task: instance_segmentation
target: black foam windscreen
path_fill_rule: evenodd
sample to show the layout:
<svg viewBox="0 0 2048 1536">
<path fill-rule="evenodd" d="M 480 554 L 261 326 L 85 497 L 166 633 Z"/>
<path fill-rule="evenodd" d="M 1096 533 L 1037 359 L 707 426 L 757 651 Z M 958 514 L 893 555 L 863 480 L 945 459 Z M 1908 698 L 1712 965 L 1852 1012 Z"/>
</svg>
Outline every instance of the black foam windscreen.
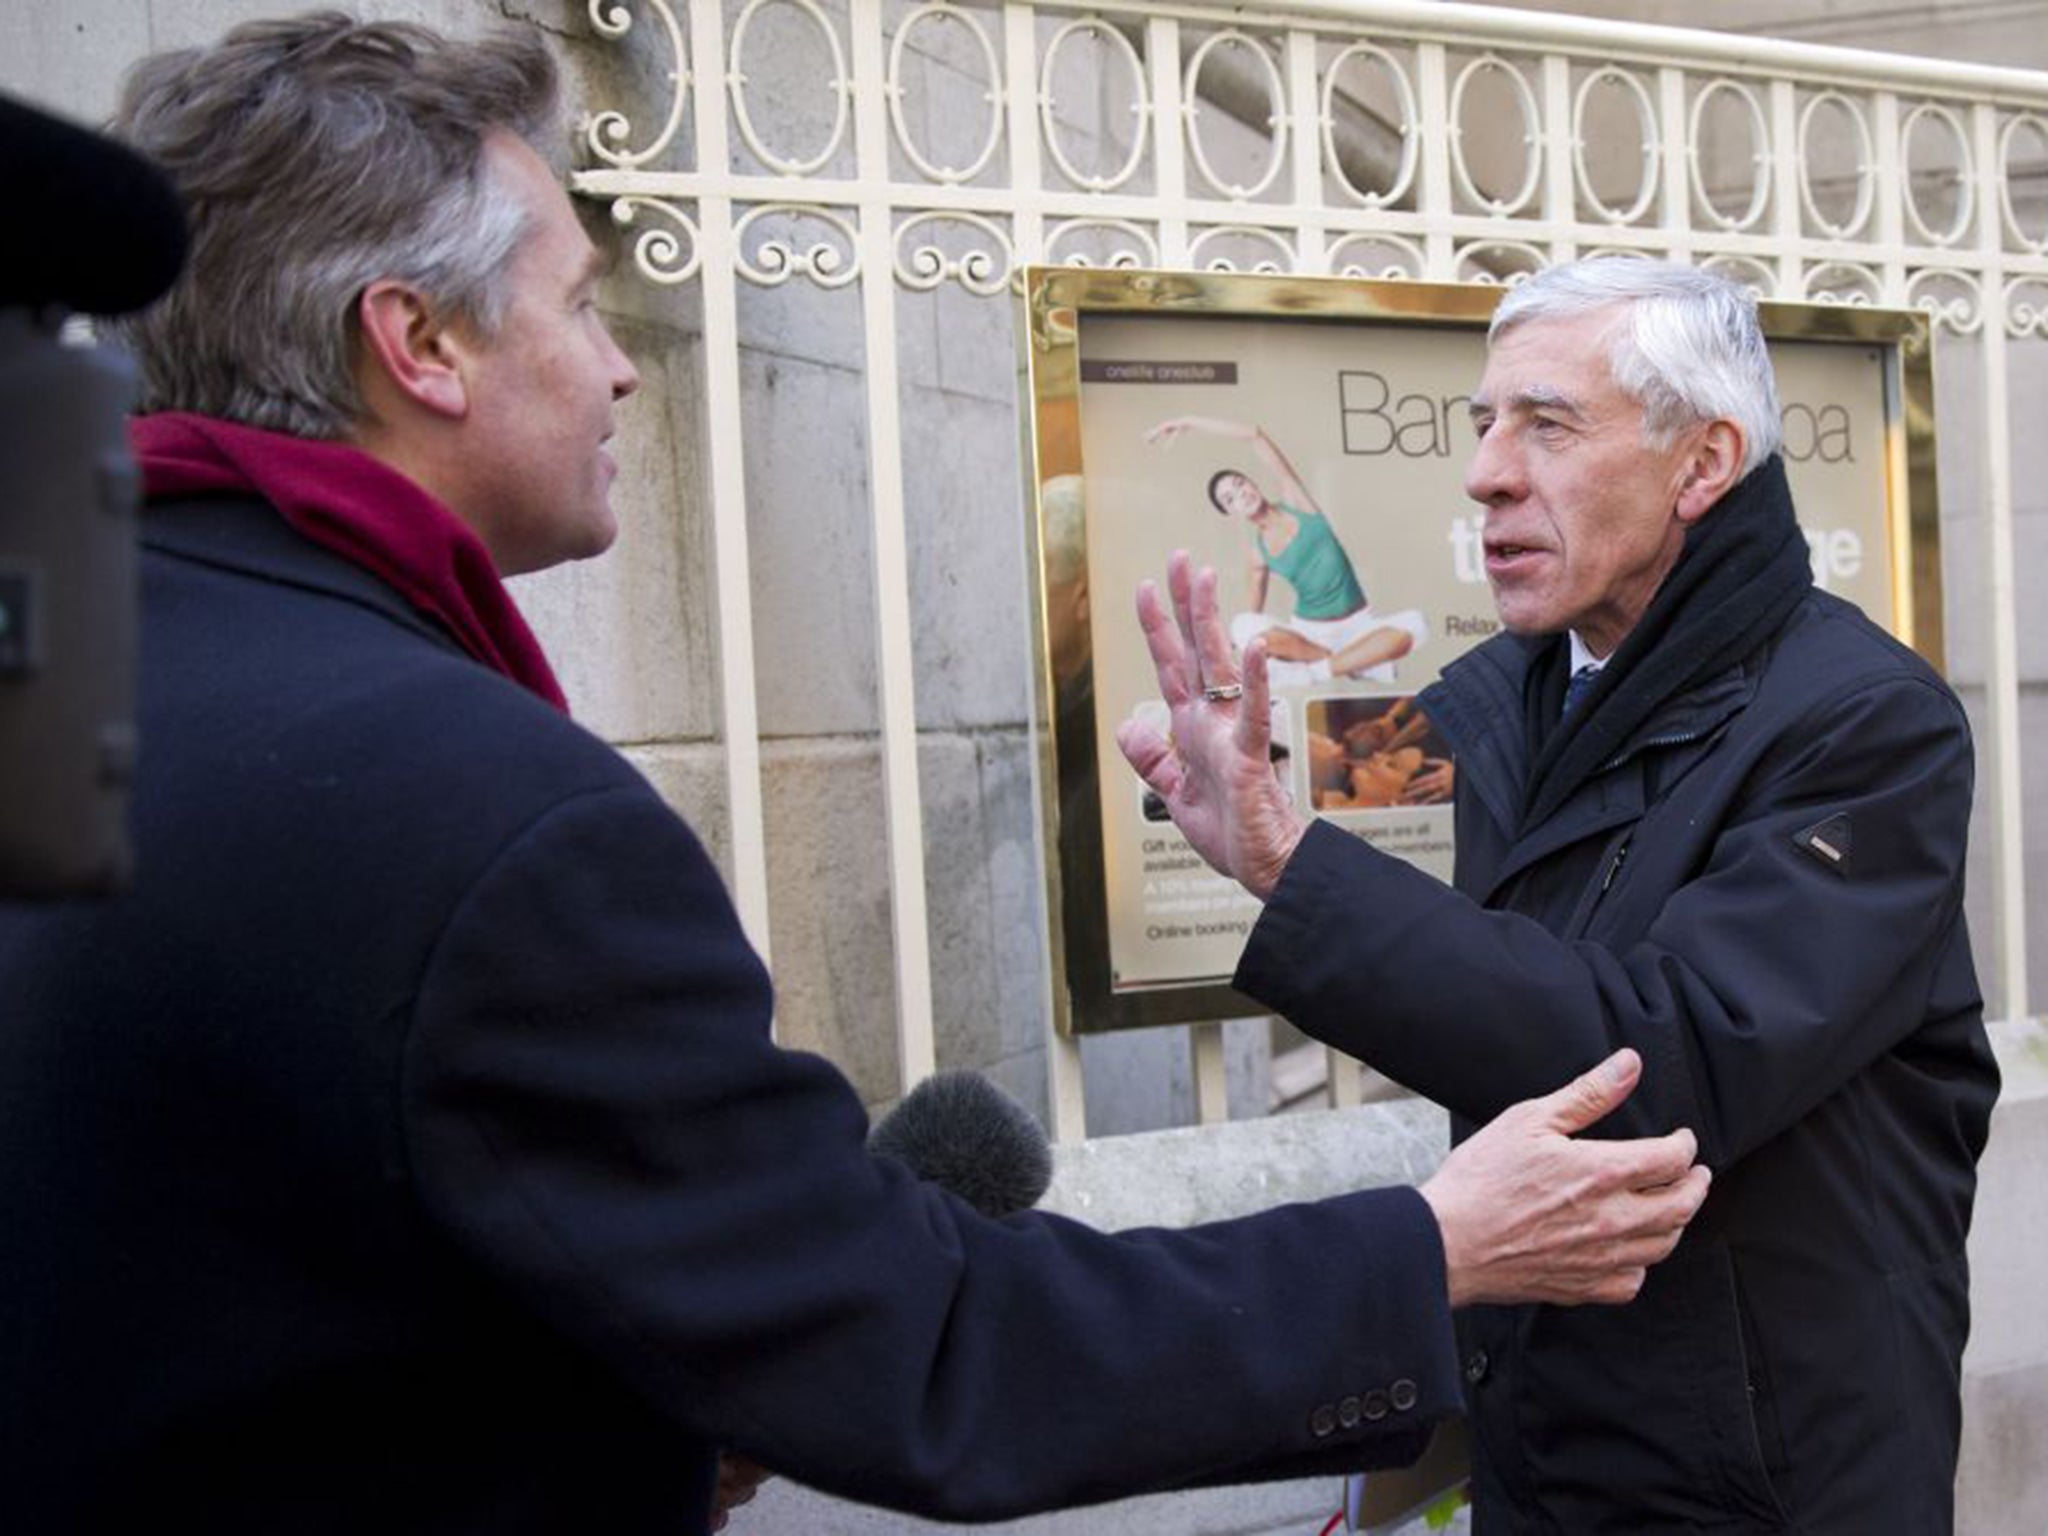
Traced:
<svg viewBox="0 0 2048 1536">
<path fill-rule="evenodd" d="M 163 172 L 135 151 L 87 129 L 0 95 L 0 206 L 7 207 L 12 234 L 0 243 L 0 304 L 59 308 L 102 317 L 123 314 L 145 307 L 172 285 L 188 248 L 182 201 Z"/>
</svg>

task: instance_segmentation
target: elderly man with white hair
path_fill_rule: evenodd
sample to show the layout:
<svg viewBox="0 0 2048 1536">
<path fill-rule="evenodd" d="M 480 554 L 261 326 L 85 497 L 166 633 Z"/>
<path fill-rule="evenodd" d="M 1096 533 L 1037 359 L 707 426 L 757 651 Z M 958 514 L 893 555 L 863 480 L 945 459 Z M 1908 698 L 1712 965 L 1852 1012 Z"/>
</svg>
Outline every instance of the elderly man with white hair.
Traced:
<svg viewBox="0 0 2048 1536">
<path fill-rule="evenodd" d="M 1488 1536 L 1641 1536 L 1655 1532 L 1929 1533 L 1950 1531 L 1968 1307 L 1965 1246 L 1979 1154 L 1997 1089 L 1961 907 L 1973 760 L 1963 709 L 1939 676 L 1850 605 L 1814 588 L 1781 459 L 1775 388 L 1752 300 L 1711 273 L 1612 257 L 1548 270 L 1505 295 L 1470 411 L 1479 436 L 1465 489 L 1484 509 L 1484 561 L 1505 631 L 1450 666 L 1420 702 L 1457 754 L 1455 890 L 1293 809 L 1266 770 L 1268 656 L 1255 645 L 1238 662 L 1217 613 L 1215 573 L 1172 562 L 1171 614 L 1148 582 L 1138 607 L 1173 717 L 1170 737 L 1132 720 L 1118 734 L 1127 755 L 1209 861 L 1267 901 L 1235 983 L 1316 1035 L 1451 1107 L 1461 1137 L 1537 1086 L 1627 1044 L 1645 1059 L 1644 1085 L 1610 1131 L 1695 1126 L 1716 1184 L 1679 1250 L 1621 1310 L 1473 1307 L 1458 1325 L 1475 1450 L 1476 1529 Z"/>
</svg>

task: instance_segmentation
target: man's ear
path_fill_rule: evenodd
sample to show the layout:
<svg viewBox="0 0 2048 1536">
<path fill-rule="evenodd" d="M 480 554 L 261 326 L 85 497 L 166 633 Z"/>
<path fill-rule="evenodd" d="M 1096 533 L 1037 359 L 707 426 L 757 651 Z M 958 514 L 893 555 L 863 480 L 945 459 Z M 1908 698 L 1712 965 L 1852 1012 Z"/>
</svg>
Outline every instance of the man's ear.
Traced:
<svg viewBox="0 0 2048 1536">
<path fill-rule="evenodd" d="M 1742 429 L 1732 421 L 1722 418 L 1709 421 L 1700 432 L 1686 458 L 1674 510 L 1680 522 L 1688 524 L 1696 522 L 1739 480 L 1746 447 Z"/>
<path fill-rule="evenodd" d="M 432 311 L 417 290 L 394 280 L 380 280 L 366 288 L 358 303 L 358 319 L 365 365 L 382 373 L 392 390 L 432 413 L 455 421 L 468 415 L 468 389 L 462 365 L 465 353 L 446 323 Z"/>
</svg>

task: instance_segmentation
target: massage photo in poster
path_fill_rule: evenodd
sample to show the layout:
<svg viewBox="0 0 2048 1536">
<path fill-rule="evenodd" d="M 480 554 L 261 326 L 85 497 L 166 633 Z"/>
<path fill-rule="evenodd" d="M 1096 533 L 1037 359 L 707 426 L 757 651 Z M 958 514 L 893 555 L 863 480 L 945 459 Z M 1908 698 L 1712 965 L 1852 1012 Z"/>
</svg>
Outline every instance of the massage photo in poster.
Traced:
<svg viewBox="0 0 2048 1536">
<path fill-rule="evenodd" d="M 1031 346 L 1048 784 L 1065 1021 L 1076 1030 L 1229 1015 L 1237 999 L 1226 987 L 1260 904 L 1197 858 L 1114 746 L 1115 724 L 1133 714 L 1166 720 L 1131 598 L 1142 579 L 1161 581 L 1173 549 L 1219 572 L 1219 603 L 1238 649 L 1262 636 L 1272 665 L 1272 770 L 1296 805 L 1447 882 L 1452 875 L 1455 762 L 1415 699 L 1457 657 L 1498 630 L 1480 539 L 1484 513 L 1462 490 L 1475 439 L 1467 407 L 1485 364 L 1485 323 L 1499 290 L 1442 285 L 1183 275 L 1042 272 L 1034 277 Z M 1788 410 L 1788 457 L 1820 578 L 1887 623 L 1899 619 L 1905 464 L 1894 348 L 1824 339 L 1774 345 Z"/>
</svg>

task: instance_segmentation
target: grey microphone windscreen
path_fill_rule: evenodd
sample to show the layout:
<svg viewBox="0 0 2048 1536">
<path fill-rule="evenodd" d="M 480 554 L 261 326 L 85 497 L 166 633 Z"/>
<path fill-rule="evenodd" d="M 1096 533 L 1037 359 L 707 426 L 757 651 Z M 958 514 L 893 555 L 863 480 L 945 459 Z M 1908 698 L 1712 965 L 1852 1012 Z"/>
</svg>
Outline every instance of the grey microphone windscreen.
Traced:
<svg viewBox="0 0 2048 1536">
<path fill-rule="evenodd" d="M 898 1160 L 921 1178 L 938 1184 L 987 1215 L 1000 1216 L 1034 1206 L 1051 1184 L 1052 1160 L 1046 1134 L 1029 1112 L 986 1077 L 971 1071 L 949 1069 L 924 1080 L 875 1125 L 869 1139 L 870 1152 Z"/>
</svg>

